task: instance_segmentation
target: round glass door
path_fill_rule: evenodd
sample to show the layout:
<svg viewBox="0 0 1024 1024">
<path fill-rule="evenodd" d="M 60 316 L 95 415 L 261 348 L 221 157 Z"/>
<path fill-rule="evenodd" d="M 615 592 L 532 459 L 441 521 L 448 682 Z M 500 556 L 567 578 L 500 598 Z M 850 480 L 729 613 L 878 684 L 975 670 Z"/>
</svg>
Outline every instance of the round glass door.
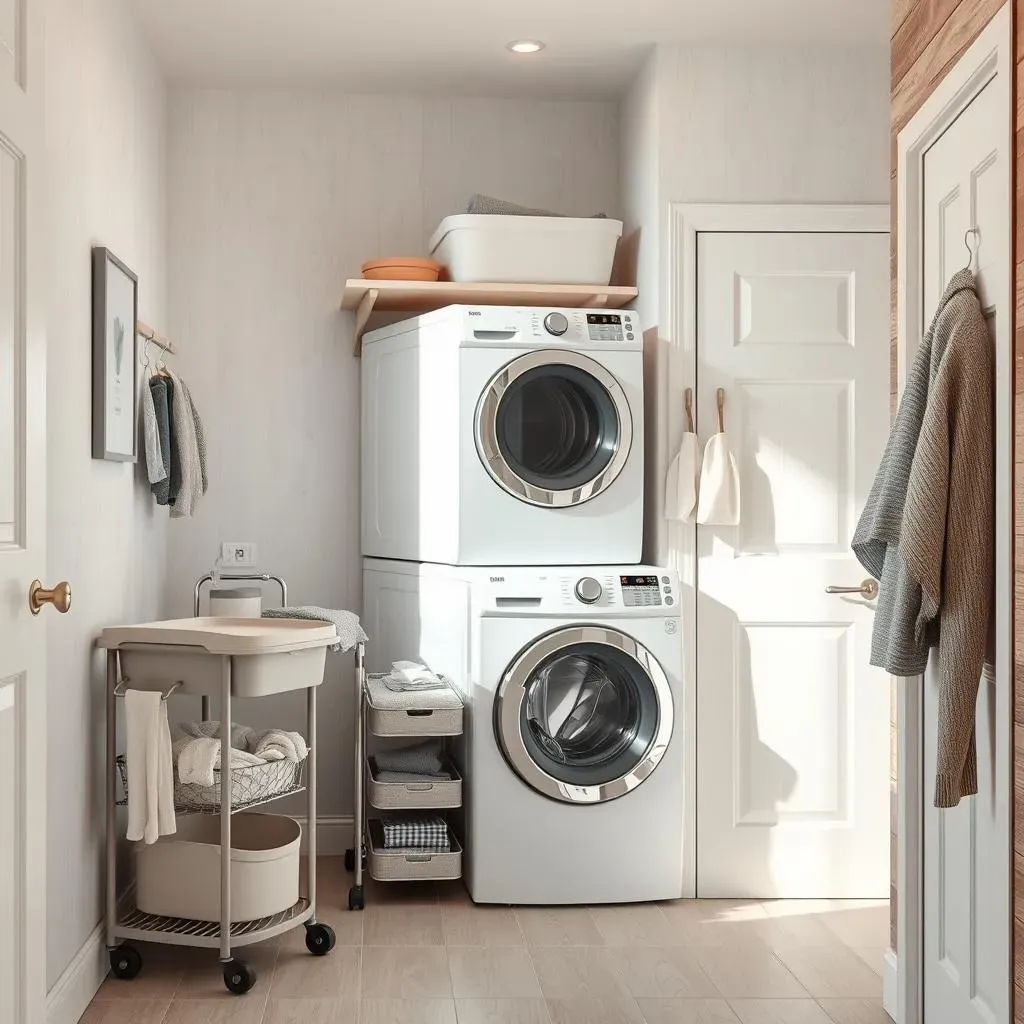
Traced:
<svg viewBox="0 0 1024 1024">
<path fill-rule="evenodd" d="M 632 441 L 632 422 L 628 403 L 620 384 L 602 365 L 587 357 L 568 350 L 544 350 L 527 353 L 506 365 L 488 382 L 477 408 L 476 439 L 479 457 L 494 480 L 514 496 L 535 505 L 561 507 L 580 504 L 607 489 L 623 469 Z"/>
<path fill-rule="evenodd" d="M 608 627 L 572 626 L 546 634 L 524 650 L 508 668 L 498 688 L 495 707 L 495 726 L 498 742 L 509 764 L 525 782 L 543 795 L 568 802 L 593 803 L 614 799 L 634 789 L 653 771 L 665 753 L 673 728 L 672 696 L 664 671 L 648 650 L 631 637 Z"/>
</svg>

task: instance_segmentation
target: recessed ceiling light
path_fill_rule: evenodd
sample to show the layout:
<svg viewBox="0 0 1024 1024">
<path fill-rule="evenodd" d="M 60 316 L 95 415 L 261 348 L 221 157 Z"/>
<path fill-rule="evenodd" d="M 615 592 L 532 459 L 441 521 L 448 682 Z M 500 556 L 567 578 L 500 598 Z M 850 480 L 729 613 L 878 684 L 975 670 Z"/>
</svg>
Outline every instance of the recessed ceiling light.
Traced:
<svg viewBox="0 0 1024 1024">
<path fill-rule="evenodd" d="M 535 53 L 545 48 L 545 44 L 538 40 L 516 40 L 507 44 L 507 48 L 512 52 L 522 54 Z"/>
</svg>

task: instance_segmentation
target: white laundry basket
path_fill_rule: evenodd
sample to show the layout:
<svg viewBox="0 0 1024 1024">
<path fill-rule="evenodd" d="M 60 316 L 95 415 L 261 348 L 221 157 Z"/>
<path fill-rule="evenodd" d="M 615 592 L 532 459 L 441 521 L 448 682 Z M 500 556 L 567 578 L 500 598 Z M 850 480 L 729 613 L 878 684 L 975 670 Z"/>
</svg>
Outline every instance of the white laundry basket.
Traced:
<svg viewBox="0 0 1024 1024">
<path fill-rule="evenodd" d="M 154 844 L 137 846 L 137 909 L 155 915 L 201 921 L 220 920 L 220 820 L 218 816 L 192 815 L 178 817 L 176 835 L 164 837 Z M 231 883 L 231 923 L 251 921 L 278 914 L 292 907 L 298 900 L 301 828 L 294 819 L 279 814 L 241 813 L 232 818 Z"/>
</svg>

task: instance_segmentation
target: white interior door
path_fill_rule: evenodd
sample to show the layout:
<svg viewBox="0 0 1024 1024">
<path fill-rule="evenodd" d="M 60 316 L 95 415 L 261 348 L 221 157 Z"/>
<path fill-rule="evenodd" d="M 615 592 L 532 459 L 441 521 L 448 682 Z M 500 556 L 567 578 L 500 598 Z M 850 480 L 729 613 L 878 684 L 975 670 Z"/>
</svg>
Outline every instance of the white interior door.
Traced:
<svg viewBox="0 0 1024 1024">
<path fill-rule="evenodd" d="M 1000 664 L 1001 672 L 981 680 L 976 714 L 979 794 L 950 810 L 933 807 L 933 783 L 936 763 L 939 667 L 934 653 L 924 680 L 923 724 L 924 974 L 924 1005 L 927 1024 L 1001 1024 L 1009 1020 L 1009 835 L 1011 684 L 1008 662 Z M 923 157 L 921 323 L 927 326 L 950 276 L 969 262 L 964 233 L 971 227 L 979 228 L 976 267 L 997 354 L 997 374 L 1002 394 L 997 407 L 997 492 L 1000 543 L 997 617 L 1004 629 L 1009 619 L 1010 455 L 1012 432 L 1009 417 L 1012 365 L 1009 350 L 1009 281 L 1010 181 L 1008 81 L 994 76 L 927 151 Z"/>
<path fill-rule="evenodd" d="M 866 578 L 849 545 L 885 444 L 889 421 L 889 241 L 884 232 L 713 232 L 697 235 L 696 377 L 701 441 L 717 429 L 716 389 L 725 390 L 725 427 L 739 464 L 742 518 L 738 527 L 697 527 L 698 891 L 699 897 L 886 898 L 889 893 L 889 679 L 867 665 L 874 603 L 862 594 L 826 595 L 827 585 L 857 586 Z"/>
<path fill-rule="evenodd" d="M 41 1024 L 45 1015 L 45 822 L 46 816 L 45 619 L 30 615 L 27 597 L 31 580 L 45 572 L 45 326 L 42 299 L 44 252 L 43 92 L 40 0 L 0 0 L 0 1023 Z"/>
</svg>

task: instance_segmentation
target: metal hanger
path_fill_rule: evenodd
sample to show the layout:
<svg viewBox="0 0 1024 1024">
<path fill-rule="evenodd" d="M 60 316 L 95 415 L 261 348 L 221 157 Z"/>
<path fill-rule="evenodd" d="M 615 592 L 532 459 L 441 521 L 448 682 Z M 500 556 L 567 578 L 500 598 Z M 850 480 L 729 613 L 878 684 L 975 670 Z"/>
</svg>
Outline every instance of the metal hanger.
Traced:
<svg viewBox="0 0 1024 1024">
<path fill-rule="evenodd" d="M 687 431 L 692 434 L 695 432 L 693 413 L 693 393 L 691 388 L 685 388 L 684 402 L 687 426 Z"/>
<path fill-rule="evenodd" d="M 964 239 L 964 243 L 969 255 L 969 260 L 966 269 L 973 270 L 975 260 L 980 248 L 980 229 L 976 226 L 972 226 L 965 232 Z M 976 245 L 972 248 L 970 241 L 972 234 L 976 240 Z"/>
</svg>

